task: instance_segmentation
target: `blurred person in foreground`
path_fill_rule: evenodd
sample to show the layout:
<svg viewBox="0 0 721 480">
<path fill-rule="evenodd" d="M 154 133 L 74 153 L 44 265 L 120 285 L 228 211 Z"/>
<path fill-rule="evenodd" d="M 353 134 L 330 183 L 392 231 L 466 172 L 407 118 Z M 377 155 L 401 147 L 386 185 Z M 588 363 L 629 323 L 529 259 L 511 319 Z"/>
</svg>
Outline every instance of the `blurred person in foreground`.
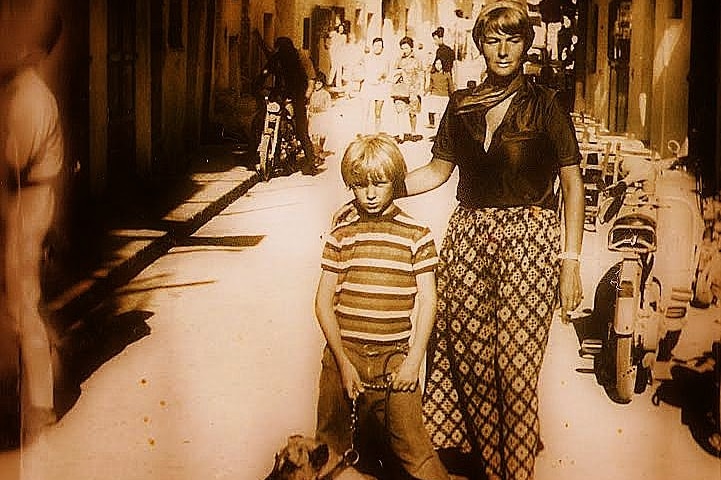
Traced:
<svg viewBox="0 0 721 480">
<path fill-rule="evenodd" d="M 56 422 L 53 392 L 54 380 L 51 347 L 48 329 L 40 313 L 41 291 L 41 262 L 44 240 L 54 218 L 56 190 L 63 163 L 64 148 L 56 98 L 36 70 L 57 44 L 62 30 L 62 20 L 57 12 L 38 2 L 8 2 L 0 7 L 0 25 L 2 29 L 0 53 L 0 184 L 0 225 L 4 311 L 3 319 L 19 340 L 21 359 L 22 430 L 24 441 L 33 441 L 43 428 Z"/>
</svg>

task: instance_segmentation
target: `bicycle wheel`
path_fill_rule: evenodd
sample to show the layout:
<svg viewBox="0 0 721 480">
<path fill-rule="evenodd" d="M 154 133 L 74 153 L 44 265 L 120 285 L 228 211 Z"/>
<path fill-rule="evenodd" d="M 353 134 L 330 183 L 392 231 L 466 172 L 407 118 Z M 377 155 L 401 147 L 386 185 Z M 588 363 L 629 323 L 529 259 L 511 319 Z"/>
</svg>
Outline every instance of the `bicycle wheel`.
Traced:
<svg viewBox="0 0 721 480">
<path fill-rule="evenodd" d="M 263 134 L 258 149 L 259 156 L 258 173 L 262 181 L 268 182 L 270 176 L 269 163 L 273 162 L 268 160 L 272 157 L 272 152 L 271 137 L 267 134 Z"/>
</svg>

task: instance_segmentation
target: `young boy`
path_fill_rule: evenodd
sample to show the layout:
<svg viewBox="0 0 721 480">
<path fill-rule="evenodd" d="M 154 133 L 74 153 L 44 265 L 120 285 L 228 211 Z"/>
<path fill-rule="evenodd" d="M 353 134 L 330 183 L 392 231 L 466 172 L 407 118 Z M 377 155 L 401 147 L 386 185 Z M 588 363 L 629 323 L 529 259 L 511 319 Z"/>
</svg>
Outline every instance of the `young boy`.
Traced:
<svg viewBox="0 0 721 480">
<path fill-rule="evenodd" d="M 351 446 L 351 398 L 357 402 L 359 431 L 367 430 L 372 424 L 383 426 L 383 437 L 374 440 L 387 443 L 406 473 L 417 479 L 444 480 L 449 477 L 432 446 L 422 421 L 421 392 L 418 386 L 419 372 L 435 317 L 436 287 L 434 270 L 437 263 L 436 248 L 429 228 L 405 214 L 393 203 L 397 193 L 403 190 L 406 168 L 403 157 L 392 137 L 382 134 L 359 137 L 348 146 L 342 159 L 341 170 L 344 183 L 353 190 L 358 215 L 334 228 L 327 238 L 322 257 L 322 271 L 316 297 L 316 314 L 327 341 L 323 357 L 317 418 L 317 438 L 342 453 Z M 414 341 L 411 345 L 411 311 L 417 309 Z M 388 378 L 388 389 L 370 389 L 370 385 L 383 383 Z"/>
</svg>

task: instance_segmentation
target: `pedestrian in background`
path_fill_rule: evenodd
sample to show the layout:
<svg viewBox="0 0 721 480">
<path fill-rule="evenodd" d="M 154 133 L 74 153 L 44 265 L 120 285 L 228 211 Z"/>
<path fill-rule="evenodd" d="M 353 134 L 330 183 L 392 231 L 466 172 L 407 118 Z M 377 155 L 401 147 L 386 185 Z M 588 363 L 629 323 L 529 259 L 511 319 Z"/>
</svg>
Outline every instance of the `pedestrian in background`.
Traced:
<svg viewBox="0 0 721 480">
<path fill-rule="evenodd" d="M 455 90 L 454 83 L 450 71 L 444 70 L 442 59 L 436 58 L 428 76 L 428 83 L 426 87 L 426 95 L 424 99 L 425 108 L 428 114 L 428 128 L 436 129 L 436 119 L 440 120 L 440 116 L 445 112 L 451 93 Z"/>
<path fill-rule="evenodd" d="M 425 77 L 425 71 L 421 62 L 414 53 L 414 42 L 412 38 L 405 36 L 399 42 L 401 54 L 394 64 L 394 71 L 391 84 L 391 95 L 393 99 L 396 112 L 396 118 L 397 134 L 394 138 L 400 143 L 407 141 L 418 141 L 423 139 L 422 135 L 416 135 L 417 121 L 417 116 L 421 109 L 421 96 L 423 92 Z M 404 121 L 408 117 L 408 124 Z"/>
<path fill-rule="evenodd" d="M 372 40 L 371 51 L 364 55 L 363 68 L 364 75 L 361 90 L 361 94 L 364 103 L 363 114 L 364 129 L 367 130 L 367 126 L 370 121 L 371 111 L 373 116 L 372 121 L 373 126 L 372 131 L 377 134 L 380 130 L 382 115 L 382 111 L 385 100 L 389 98 L 390 88 L 389 90 L 390 61 L 389 57 L 384 51 L 384 42 L 381 37 L 377 37 Z"/>
<path fill-rule="evenodd" d="M 444 43 L 444 39 L 445 31 L 444 27 L 440 26 L 432 32 L 432 38 L 437 47 L 435 59 L 440 59 L 442 63 L 442 71 L 451 73 L 453 69 L 455 54 L 452 48 Z"/>
<path fill-rule="evenodd" d="M 329 40 L 328 45 L 330 61 L 330 70 L 327 79 L 328 85 L 332 87 L 342 87 L 342 73 L 343 57 L 348 40 L 348 37 L 345 22 L 340 22 L 335 29 L 329 33 Z"/>
<path fill-rule="evenodd" d="M 308 106 L 309 124 L 309 131 L 317 156 L 321 155 L 325 150 L 325 144 L 328 133 L 332 126 L 332 122 L 329 111 L 332 106 L 332 98 L 330 92 L 327 90 L 325 82 L 326 77 L 322 72 L 318 72 L 314 83 L 315 87 L 310 97 Z"/>
<path fill-rule="evenodd" d="M 2 238 L 2 282 L 4 302 L 1 307 L 7 309 L 2 321 L 9 321 L 19 340 L 22 362 L 21 374 L 22 428 L 25 441 L 33 441 L 45 426 L 55 423 L 53 355 L 49 330 L 40 312 L 41 294 L 41 265 L 44 241 L 55 216 L 59 180 L 64 160 L 64 148 L 57 103 L 54 95 L 38 73 L 37 68 L 56 46 L 62 31 L 61 17 L 55 11 L 47 11 L 44 4 L 36 2 L 24 2 L 20 5 L 0 5 L 3 28 L 0 67 L 0 200 L 0 234 Z M 15 25 L 22 25 L 24 29 L 11 39 L 7 34 Z"/>
</svg>

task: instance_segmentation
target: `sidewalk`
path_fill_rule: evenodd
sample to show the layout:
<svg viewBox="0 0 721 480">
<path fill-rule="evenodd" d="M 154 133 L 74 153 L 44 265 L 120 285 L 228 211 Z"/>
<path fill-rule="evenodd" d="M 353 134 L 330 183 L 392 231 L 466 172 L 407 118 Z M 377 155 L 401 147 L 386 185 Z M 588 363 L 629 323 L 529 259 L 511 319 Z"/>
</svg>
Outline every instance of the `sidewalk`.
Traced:
<svg viewBox="0 0 721 480">
<path fill-rule="evenodd" d="M 85 263 L 68 279 L 58 278 L 59 284 L 53 285 L 53 291 L 58 292 L 50 298 L 47 305 L 48 315 L 60 337 L 115 289 L 124 284 L 165 253 L 180 239 L 189 236 L 234 201 L 246 193 L 258 180 L 257 172 L 249 165 L 247 152 L 236 150 L 229 144 L 201 146 L 199 151 L 190 154 L 186 173 L 169 179 L 168 183 L 140 198 L 116 200 L 102 210 L 102 226 L 93 232 L 101 237 L 88 239 L 88 245 L 97 242 L 95 249 L 100 256 Z"/>
</svg>

